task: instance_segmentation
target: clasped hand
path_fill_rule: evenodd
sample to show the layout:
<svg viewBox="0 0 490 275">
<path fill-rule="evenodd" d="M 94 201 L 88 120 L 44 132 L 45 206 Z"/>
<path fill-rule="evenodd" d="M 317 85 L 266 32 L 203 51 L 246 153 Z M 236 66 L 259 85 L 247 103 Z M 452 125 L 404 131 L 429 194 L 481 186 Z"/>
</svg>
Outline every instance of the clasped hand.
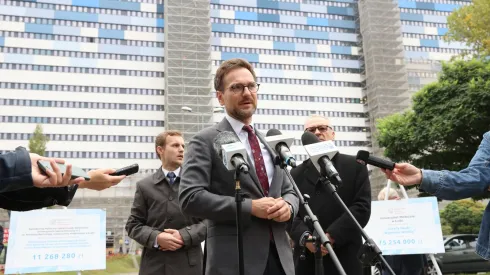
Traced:
<svg viewBox="0 0 490 275">
<path fill-rule="evenodd" d="M 256 200 L 252 200 L 252 215 L 253 215 L 259 218 L 273 220 L 277 222 L 284 222 L 290 220 L 291 216 L 291 211 L 288 203 L 281 197 L 279 198 L 266 197 Z"/>
<path fill-rule="evenodd" d="M 182 238 L 178 230 L 172 229 L 165 229 L 163 233 L 162 231 L 157 237 L 157 242 L 161 251 L 174 251 L 183 247 L 184 243 Z"/>
</svg>

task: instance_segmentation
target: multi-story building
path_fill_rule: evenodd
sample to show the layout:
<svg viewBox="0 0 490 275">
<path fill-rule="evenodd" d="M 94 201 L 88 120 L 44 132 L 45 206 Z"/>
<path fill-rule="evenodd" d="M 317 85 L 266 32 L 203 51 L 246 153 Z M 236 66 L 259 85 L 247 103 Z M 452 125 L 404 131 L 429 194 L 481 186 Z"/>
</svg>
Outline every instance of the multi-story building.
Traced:
<svg viewBox="0 0 490 275">
<path fill-rule="evenodd" d="M 211 6 L 211 19 L 213 32 L 212 43 L 212 60 L 214 69 L 224 60 L 234 57 L 244 58 L 251 62 L 256 69 L 258 80 L 261 85 L 258 93 L 259 107 L 254 122 L 261 131 L 275 128 L 285 133 L 294 134 L 297 139 L 292 149 L 300 161 L 308 157 L 301 146 L 300 139 L 304 129 L 303 125 L 306 118 L 312 114 L 319 114 L 331 118 L 332 126 L 336 132 L 336 143 L 343 153 L 354 154 L 361 149 L 368 149 L 368 126 L 365 121 L 366 112 L 362 100 L 361 75 L 355 11 L 355 0 L 335 1 L 251 1 L 213 0 Z M 222 115 L 215 115 L 215 121 L 221 120 Z"/>
<path fill-rule="evenodd" d="M 139 162 L 141 173 L 154 172 L 158 167 L 153 145 L 155 136 L 164 129 L 164 61 L 163 4 L 100 0 L 92 1 L 56 1 L 52 0 L 26 1 L 0 0 L 0 151 L 11 150 L 18 146 L 26 146 L 36 124 L 42 124 L 45 133 L 50 139 L 47 145 L 46 156 L 64 158 L 74 165 L 87 169 L 106 167 L 117 168 Z M 107 208 L 108 213 L 108 230 L 113 231 L 124 224 L 134 192 L 134 182 L 127 181 L 119 187 L 101 193 L 79 190 L 74 206 Z"/>
<path fill-rule="evenodd" d="M 342 153 L 355 155 L 359 149 L 381 153 L 371 135 L 376 118 L 402 110 L 410 105 L 410 94 L 435 78 L 441 62 L 467 48 L 458 43 L 445 43 L 441 37 L 447 31 L 446 17 L 453 9 L 471 2 L 446 0 L 358 0 L 316 1 L 285 0 L 281 1 L 259 0 L 248 1 L 228 0 L 144 0 L 140 1 L 94 0 L 48 0 L 26 1 L 0 0 L 0 151 L 8 151 L 20 145 L 25 147 L 37 123 L 42 125 L 49 140 L 46 155 L 64 158 L 75 165 L 87 169 L 102 167 L 120 167 L 139 162 L 141 173 L 116 187 L 100 192 L 81 190 L 71 207 L 93 207 L 108 208 L 108 230 L 122 232 L 132 199 L 136 180 L 158 168 L 159 162 L 154 152 L 154 137 L 165 128 L 182 130 L 187 140 L 201 128 L 223 119 L 215 99 L 211 84 L 214 71 L 222 61 L 235 57 L 245 58 L 254 65 L 261 86 L 258 93 L 259 105 L 254 123 L 263 131 L 273 128 L 297 136 L 292 150 L 300 161 L 308 158 L 300 143 L 304 121 L 311 113 L 329 117 L 336 134 L 336 143 Z M 373 194 L 377 194 L 383 182 L 382 177 L 373 175 Z"/>
<path fill-rule="evenodd" d="M 363 85 L 371 132 L 375 132 L 376 119 L 393 113 L 402 111 L 409 107 L 411 95 L 427 84 L 437 80 L 437 74 L 441 68 L 441 61 L 448 61 L 451 57 L 469 49 L 460 43 L 447 43 L 442 39 L 447 30 L 447 16 L 455 9 L 463 5 L 468 5 L 472 1 L 432 0 L 359 0 L 358 9 L 359 42 L 361 46 Z M 384 175 L 378 169 L 374 169 L 371 177 L 373 198 L 374 198 L 386 182 Z M 378 155 L 382 155 L 382 151 L 377 144 L 375 138 L 371 137 L 371 151 Z"/>
</svg>

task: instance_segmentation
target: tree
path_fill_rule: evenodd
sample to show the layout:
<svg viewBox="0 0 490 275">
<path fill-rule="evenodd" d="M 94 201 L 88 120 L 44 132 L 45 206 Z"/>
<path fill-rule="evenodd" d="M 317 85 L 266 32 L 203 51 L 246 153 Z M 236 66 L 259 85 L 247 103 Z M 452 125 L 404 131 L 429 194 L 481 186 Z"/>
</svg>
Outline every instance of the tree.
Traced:
<svg viewBox="0 0 490 275">
<path fill-rule="evenodd" d="M 462 7 L 455 11 L 447 18 L 449 31 L 444 38 L 448 41 L 460 41 L 464 43 L 468 46 L 477 51 L 477 55 L 482 56 L 486 56 L 490 55 L 490 1 L 486 0 L 473 0 L 472 4 Z"/>
<path fill-rule="evenodd" d="M 35 153 L 41 156 L 44 156 L 46 148 L 46 145 L 49 140 L 49 138 L 43 134 L 43 130 L 42 125 L 38 124 L 36 127 L 34 132 L 32 136 L 29 140 L 29 145 L 28 143 L 29 150 L 31 153 Z"/>
<path fill-rule="evenodd" d="M 466 167 L 476 151 L 484 133 L 490 129 L 490 62 L 478 60 L 465 61 L 460 60 L 445 64 L 437 82 L 427 85 L 412 97 L 412 109 L 401 114 L 396 114 L 380 119 L 377 123 L 378 132 L 376 137 L 381 147 L 385 147 L 384 155 L 395 161 L 407 161 L 412 163 L 416 166 L 431 169 L 440 169 L 459 170 Z"/>
<path fill-rule="evenodd" d="M 478 234 L 484 211 L 485 207 L 482 203 L 474 201 L 470 199 L 455 201 L 447 205 L 445 209 L 441 212 L 441 216 L 447 223 L 451 227 L 452 233 L 457 234 Z"/>
<path fill-rule="evenodd" d="M 440 215 L 441 225 L 442 232 L 444 236 L 451 235 L 452 233 L 452 229 L 450 225 L 448 223 L 443 217 L 442 219 L 442 212 L 444 211 L 440 211 Z"/>
<path fill-rule="evenodd" d="M 380 146 L 385 148 L 384 154 L 395 162 L 406 161 L 418 167 L 436 170 L 449 170 L 458 171 L 466 167 L 477 150 L 484 133 L 490 130 L 490 61 L 475 59 L 469 61 L 458 60 L 453 62 L 444 64 L 437 82 L 428 85 L 414 95 L 412 99 L 412 109 L 400 114 L 391 115 L 377 121 L 377 127 L 378 131 L 376 136 Z"/>
</svg>

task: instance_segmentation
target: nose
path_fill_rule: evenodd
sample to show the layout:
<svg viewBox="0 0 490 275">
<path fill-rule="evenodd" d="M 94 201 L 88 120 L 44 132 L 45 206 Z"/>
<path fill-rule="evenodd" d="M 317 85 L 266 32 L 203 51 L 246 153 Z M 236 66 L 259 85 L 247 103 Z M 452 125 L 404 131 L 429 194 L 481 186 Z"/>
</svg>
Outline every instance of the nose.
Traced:
<svg viewBox="0 0 490 275">
<path fill-rule="evenodd" d="M 248 87 L 246 85 L 243 89 L 243 91 L 242 95 L 246 95 L 245 94 L 247 91 L 247 95 L 251 95 L 252 94 Z"/>
</svg>

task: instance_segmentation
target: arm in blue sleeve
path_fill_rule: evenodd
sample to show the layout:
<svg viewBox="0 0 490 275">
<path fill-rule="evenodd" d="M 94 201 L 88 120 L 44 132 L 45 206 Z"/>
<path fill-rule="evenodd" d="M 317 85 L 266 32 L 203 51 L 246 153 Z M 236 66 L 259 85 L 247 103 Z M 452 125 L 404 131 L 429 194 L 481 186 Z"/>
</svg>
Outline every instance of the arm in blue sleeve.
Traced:
<svg viewBox="0 0 490 275">
<path fill-rule="evenodd" d="M 486 132 L 478 150 L 472 159 L 468 167 L 458 172 L 444 170 L 440 171 L 426 170 L 422 170 L 423 179 L 420 188 L 424 191 L 432 194 L 441 199 L 450 200 L 457 200 L 467 198 L 474 196 L 481 195 L 488 191 L 490 184 L 490 132 Z"/>
<path fill-rule="evenodd" d="M 33 187 L 32 171 L 31 162 L 29 154 L 24 147 L 19 147 L 13 152 L 4 154 L 0 154 L 0 193 L 6 192 L 13 191 L 26 188 Z"/>
</svg>

